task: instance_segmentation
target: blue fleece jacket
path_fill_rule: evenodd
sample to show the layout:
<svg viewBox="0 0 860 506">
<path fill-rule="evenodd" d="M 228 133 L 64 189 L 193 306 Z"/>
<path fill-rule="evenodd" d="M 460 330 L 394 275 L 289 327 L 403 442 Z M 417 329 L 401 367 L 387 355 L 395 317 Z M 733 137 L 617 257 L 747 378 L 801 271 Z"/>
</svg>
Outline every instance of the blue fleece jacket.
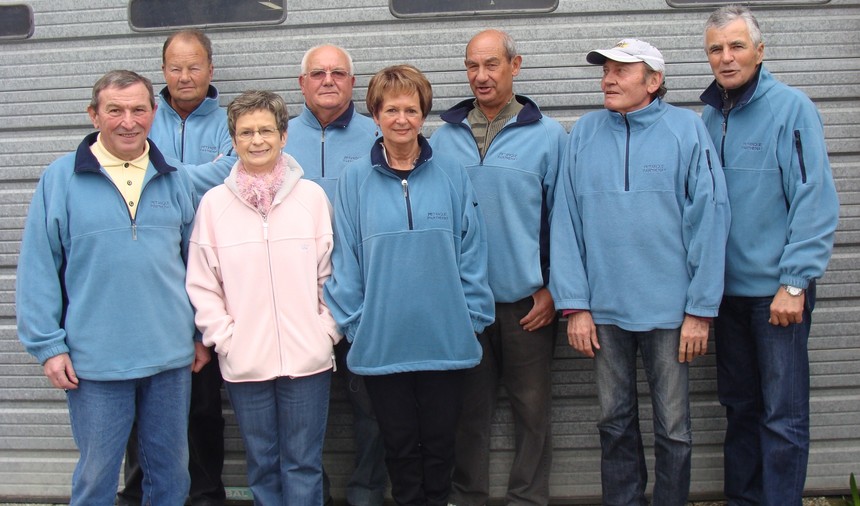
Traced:
<svg viewBox="0 0 860 506">
<path fill-rule="evenodd" d="M 335 244 L 332 256 L 333 272 L 325 286 L 325 299 L 335 319 L 352 345 L 347 358 L 348 368 L 357 374 L 376 375 L 413 371 L 465 369 L 477 365 L 481 358 L 481 348 L 475 336 L 494 320 L 494 306 L 486 275 L 487 247 L 483 221 L 468 177 L 457 159 L 442 155 L 433 155 L 428 143 L 419 137 L 422 148 L 418 163 L 405 180 L 388 170 L 379 139 L 368 156 L 349 164 L 339 179 L 335 201 Z"/>
<path fill-rule="evenodd" d="M 511 119 L 494 138 L 482 160 L 467 118 L 469 111 L 474 108 L 474 99 L 462 101 L 440 116 L 446 123 L 432 134 L 431 143 L 435 151 L 454 155 L 464 164 L 477 194 L 487 226 L 489 249 L 489 282 L 497 302 L 514 302 L 529 296 L 547 285 L 549 277 L 549 213 L 551 209 L 557 172 L 567 135 L 564 129 L 557 121 L 542 115 L 537 105 L 527 97 L 517 95 L 515 99 L 524 105 L 517 116 Z"/>
<path fill-rule="evenodd" d="M 28 211 L 17 272 L 16 305 L 19 338 L 29 353 L 41 363 L 54 356 L 68 352 L 78 377 L 90 380 L 124 380 L 150 376 L 163 371 L 190 365 L 194 354 L 193 338 L 194 332 L 193 311 L 185 290 L 185 257 L 196 205 L 191 182 L 186 174 L 168 165 L 156 147 L 150 142 L 150 164 L 147 170 L 136 216 L 133 220 L 120 193 L 89 149 L 98 136 L 96 132 L 84 139 L 76 151 L 53 162 L 42 175 Z"/>
<path fill-rule="evenodd" d="M 337 180 L 348 163 L 366 156 L 378 134 L 378 130 L 373 120 L 356 112 L 351 102 L 349 108 L 339 117 L 324 128 L 320 124 L 307 105 L 303 106 L 302 113 L 289 121 L 287 142 L 283 150 L 294 157 L 299 163 L 304 171 L 304 177 L 319 184 L 325 191 L 330 201 L 334 201 Z"/>
<path fill-rule="evenodd" d="M 213 187 L 223 183 L 237 159 L 233 150 L 232 141 L 228 130 L 226 112 L 219 105 L 217 89 L 210 85 L 207 96 L 197 108 L 183 120 L 169 104 L 169 92 L 166 87 L 161 90 L 155 118 L 149 136 L 172 165 L 181 162 L 193 181 L 195 189 L 200 196 Z"/>
<path fill-rule="evenodd" d="M 584 115 L 572 130 L 559 177 L 552 221 L 551 289 L 557 308 L 590 310 L 595 323 L 616 325 L 630 331 L 679 328 L 686 313 L 702 317 L 716 317 L 722 294 L 726 236 L 731 223 L 724 178 L 710 138 L 697 114 L 656 99 L 644 108 L 624 115 L 604 109 Z"/>
<path fill-rule="evenodd" d="M 839 214 L 838 198 L 831 172 L 820 115 L 814 105 L 805 94 L 778 81 L 762 65 L 755 84 L 749 88 L 727 115 L 723 115 L 721 91 L 715 81 L 700 97 L 705 104 L 703 119 L 715 144 L 719 146 L 719 155 L 724 168 L 733 219 L 727 247 L 725 294 L 735 296 L 769 297 L 774 295 L 782 284 L 806 288 L 811 281 L 823 275 L 831 255 Z"/>
</svg>

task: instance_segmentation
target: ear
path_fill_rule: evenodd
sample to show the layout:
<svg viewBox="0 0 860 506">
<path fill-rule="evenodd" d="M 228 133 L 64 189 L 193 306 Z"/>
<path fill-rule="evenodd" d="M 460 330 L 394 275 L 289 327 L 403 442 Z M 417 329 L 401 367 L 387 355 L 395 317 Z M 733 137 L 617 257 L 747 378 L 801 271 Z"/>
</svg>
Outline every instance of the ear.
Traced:
<svg viewBox="0 0 860 506">
<path fill-rule="evenodd" d="M 759 45 L 756 49 L 756 62 L 757 64 L 761 64 L 763 60 L 764 54 L 764 49 L 765 47 L 763 42 L 759 44 Z"/>
<path fill-rule="evenodd" d="M 88 114 L 93 125 L 96 130 L 100 129 L 98 119 L 97 112 L 92 106 L 88 106 L 87 109 Z"/>
<path fill-rule="evenodd" d="M 284 147 L 285 147 L 288 136 L 288 132 L 286 131 L 281 135 L 280 144 L 280 150 L 283 151 Z"/>
<path fill-rule="evenodd" d="M 512 68 L 512 76 L 517 76 L 519 73 L 521 68 L 522 60 L 522 55 L 518 55 L 513 58 L 511 62 Z"/>
<path fill-rule="evenodd" d="M 662 83 L 663 83 L 664 75 L 662 72 L 652 72 L 649 77 L 646 88 L 649 95 L 656 93 Z"/>
</svg>

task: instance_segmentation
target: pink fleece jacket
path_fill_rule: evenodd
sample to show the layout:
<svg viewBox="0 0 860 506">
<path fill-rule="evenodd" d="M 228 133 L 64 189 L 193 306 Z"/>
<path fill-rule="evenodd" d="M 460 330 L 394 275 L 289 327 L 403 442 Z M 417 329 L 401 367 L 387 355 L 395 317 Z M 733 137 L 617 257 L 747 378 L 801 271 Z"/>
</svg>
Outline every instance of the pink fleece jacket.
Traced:
<svg viewBox="0 0 860 506">
<path fill-rule="evenodd" d="M 324 192 L 317 184 L 301 178 L 303 170 L 291 156 L 284 154 L 286 170 L 284 181 L 266 218 L 239 197 L 236 181 L 237 165 L 223 183 L 205 194 L 198 209 L 190 244 L 186 286 L 190 299 L 196 310 L 195 323 L 203 334 L 204 345 L 215 346 L 224 380 L 232 382 L 261 381 L 283 376 L 296 377 L 318 373 L 333 368 L 333 347 L 340 339 L 336 325 L 323 299 L 323 285 L 331 273 L 330 256 L 333 244 L 330 205 Z"/>
</svg>

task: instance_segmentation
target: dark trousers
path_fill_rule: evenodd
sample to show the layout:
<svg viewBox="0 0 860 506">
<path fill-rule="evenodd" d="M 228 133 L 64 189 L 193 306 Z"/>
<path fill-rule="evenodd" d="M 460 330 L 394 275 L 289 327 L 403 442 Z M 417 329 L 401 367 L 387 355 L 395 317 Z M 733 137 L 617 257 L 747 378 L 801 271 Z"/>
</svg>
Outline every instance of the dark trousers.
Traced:
<svg viewBox="0 0 860 506">
<path fill-rule="evenodd" d="M 221 477 L 224 459 L 224 420 L 222 415 L 221 394 L 222 379 L 217 359 L 213 352 L 212 360 L 197 373 L 192 374 L 191 397 L 188 438 L 189 448 L 189 471 L 191 478 L 190 499 L 189 503 L 194 506 L 221 506 L 225 504 L 226 495 Z M 134 427 L 127 445 L 124 471 L 125 479 L 124 487 L 117 495 L 117 505 L 122 506 L 141 506 L 142 490 L 141 482 L 143 475 L 138 460 L 138 441 L 136 427 Z"/>
<path fill-rule="evenodd" d="M 446 506 L 450 489 L 454 457 L 455 430 L 461 406 L 462 371 L 419 371 L 377 376 L 365 376 L 365 381 L 382 434 L 385 446 L 387 467 L 392 486 L 392 496 L 396 504 L 403 506 Z"/>
</svg>

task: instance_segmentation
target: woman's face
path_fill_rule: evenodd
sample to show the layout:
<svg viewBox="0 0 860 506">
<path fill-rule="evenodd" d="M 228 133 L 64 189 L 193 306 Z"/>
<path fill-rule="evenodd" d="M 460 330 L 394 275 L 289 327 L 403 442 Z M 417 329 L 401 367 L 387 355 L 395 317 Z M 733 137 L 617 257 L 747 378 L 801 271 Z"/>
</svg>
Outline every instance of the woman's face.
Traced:
<svg viewBox="0 0 860 506">
<path fill-rule="evenodd" d="M 388 147 L 401 146 L 406 147 L 417 144 L 417 138 L 424 123 L 424 119 L 418 93 L 414 91 L 411 95 L 399 94 L 401 95 L 385 94 L 381 105 L 374 119 L 379 126 L 385 143 Z"/>
<path fill-rule="evenodd" d="M 269 172 L 274 168 L 286 142 L 287 132 L 279 133 L 275 117 L 269 110 L 256 110 L 238 117 L 235 124 L 235 136 L 233 140 L 233 146 L 248 173 L 262 173 Z"/>
</svg>

